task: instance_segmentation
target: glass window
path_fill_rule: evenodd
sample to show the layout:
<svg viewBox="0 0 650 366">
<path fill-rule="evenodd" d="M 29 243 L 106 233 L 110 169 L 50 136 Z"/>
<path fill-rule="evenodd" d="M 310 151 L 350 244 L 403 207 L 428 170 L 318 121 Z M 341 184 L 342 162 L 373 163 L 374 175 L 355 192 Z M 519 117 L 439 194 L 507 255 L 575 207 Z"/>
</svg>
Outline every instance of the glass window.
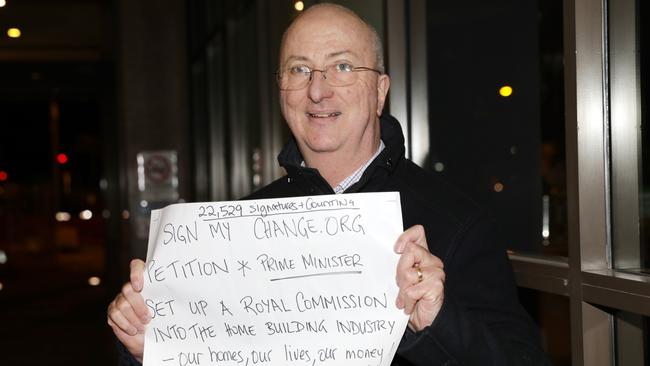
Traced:
<svg viewBox="0 0 650 366">
<path fill-rule="evenodd" d="M 650 134 L 645 127 L 648 97 L 647 93 L 648 65 L 650 58 L 647 54 L 648 40 L 644 35 L 648 30 L 647 22 L 641 22 L 641 18 L 648 16 L 649 8 L 647 2 L 612 0 L 609 4 L 609 28 L 610 94 L 612 169 L 612 225 L 614 266 L 619 269 L 646 272 L 650 265 L 650 159 Z"/>
<path fill-rule="evenodd" d="M 642 163 L 641 208 L 641 220 L 640 224 L 642 243 L 642 266 L 646 268 L 650 267 L 650 133 L 647 128 L 645 123 L 647 120 L 649 99 L 647 87 L 650 83 L 650 55 L 647 48 L 650 47 L 650 39 L 642 35 L 647 35 L 650 31 L 648 21 L 644 22 L 638 21 L 639 32 L 638 30 L 639 38 L 638 42 L 640 50 L 640 74 L 641 80 L 640 84 L 641 98 L 641 111 L 642 151 L 641 155 Z M 650 15 L 650 4 L 646 1 L 637 1 L 640 12 L 637 19 L 649 19 Z"/>
<path fill-rule="evenodd" d="M 647 339 L 650 323 L 650 318 L 643 316 L 623 311 L 617 311 L 615 314 L 615 348 L 616 360 L 618 365 L 637 366 L 647 365 L 649 359 L 650 344 Z"/>
<path fill-rule="evenodd" d="M 471 0 L 460 5 L 448 2 L 427 2 L 427 21 L 430 151 L 425 165 L 452 182 L 494 213 L 503 228 L 507 246 L 514 251 L 550 255 L 567 255 L 564 113 L 563 28 L 562 1 Z"/>
</svg>

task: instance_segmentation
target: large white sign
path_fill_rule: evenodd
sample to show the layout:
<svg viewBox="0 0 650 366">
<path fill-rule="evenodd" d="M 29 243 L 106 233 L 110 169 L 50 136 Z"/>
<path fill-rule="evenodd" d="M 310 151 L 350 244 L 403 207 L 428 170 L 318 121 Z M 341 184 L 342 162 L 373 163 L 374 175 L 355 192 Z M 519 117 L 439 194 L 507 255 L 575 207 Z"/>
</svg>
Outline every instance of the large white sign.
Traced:
<svg viewBox="0 0 650 366">
<path fill-rule="evenodd" d="M 394 243 L 403 230 L 399 192 L 317 196 L 243 201 L 177 204 L 152 212 L 143 296 L 153 319 L 146 329 L 144 365 L 390 365 L 409 318 L 394 305 L 398 290 L 395 280 L 395 270 L 399 256 L 392 251 Z"/>
</svg>

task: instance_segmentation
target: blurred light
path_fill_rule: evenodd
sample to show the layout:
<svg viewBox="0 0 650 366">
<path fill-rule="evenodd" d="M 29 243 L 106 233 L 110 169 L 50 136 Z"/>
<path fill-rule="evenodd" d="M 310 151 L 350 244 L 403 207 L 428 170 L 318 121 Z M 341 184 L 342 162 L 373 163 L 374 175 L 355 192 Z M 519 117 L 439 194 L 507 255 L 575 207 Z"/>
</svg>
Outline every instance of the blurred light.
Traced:
<svg viewBox="0 0 650 366">
<path fill-rule="evenodd" d="M 8 179 L 8 175 L 7 172 L 3 171 L 0 171 L 0 181 L 6 181 Z"/>
<path fill-rule="evenodd" d="M 550 195 L 546 194 L 542 196 L 543 202 L 543 213 L 542 232 L 542 236 L 544 240 L 548 240 L 550 236 Z"/>
<path fill-rule="evenodd" d="M 510 149 L 510 152 L 512 155 L 516 155 L 517 151 L 517 147 L 516 146 L 512 146 Z"/>
<path fill-rule="evenodd" d="M 296 1 L 294 5 L 294 8 L 298 11 L 303 11 L 304 9 L 304 5 L 303 1 Z"/>
<path fill-rule="evenodd" d="M 90 220 L 92 217 L 92 211 L 88 210 L 84 210 L 79 213 L 79 218 L 83 220 Z"/>
<path fill-rule="evenodd" d="M 56 221 L 61 222 L 65 222 L 70 221 L 71 217 L 71 215 L 67 212 L 57 212 L 55 215 L 55 217 Z"/>
<path fill-rule="evenodd" d="M 49 105 L 49 109 L 50 119 L 53 120 L 59 121 L 60 117 L 60 112 L 59 103 L 55 100 L 51 100 L 50 104 Z"/>
<path fill-rule="evenodd" d="M 106 219 L 110 218 L 110 211 L 108 209 L 104 209 L 102 212 L 102 216 L 105 220 Z"/>
<path fill-rule="evenodd" d="M 106 190 L 108 187 L 108 182 L 106 178 L 102 178 L 101 180 L 100 178 L 99 186 L 101 190 Z"/>
<path fill-rule="evenodd" d="M 512 95 L 513 91 L 512 87 L 505 85 L 507 86 L 502 86 L 499 90 L 499 94 L 503 97 L 508 97 Z"/>
<path fill-rule="evenodd" d="M 504 188 L 504 185 L 502 183 L 498 182 L 495 185 L 494 183 L 494 188 L 493 186 L 495 192 L 502 192 Z"/>
<path fill-rule="evenodd" d="M 88 284 L 91 286 L 97 286 L 101 283 L 101 279 L 100 278 L 96 276 L 93 276 L 88 279 Z"/>
<path fill-rule="evenodd" d="M 3 288 L 3 285 L 0 281 L 0 292 Z"/>
<path fill-rule="evenodd" d="M 4 250 L 0 250 L 0 264 L 5 264 L 7 261 L 7 256 Z"/>
<path fill-rule="evenodd" d="M 7 35 L 11 38 L 19 38 L 21 35 L 21 31 L 17 28 L 9 28 L 7 31 Z"/>
<path fill-rule="evenodd" d="M 68 162 L 68 158 L 66 154 L 62 153 L 58 153 L 56 157 L 57 162 L 62 165 Z"/>
<path fill-rule="evenodd" d="M 69 195 L 72 191 L 72 186 L 71 182 L 72 178 L 71 177 L 71 173 L 68 171 L 63 171 L 62 174 L 61 178 L 62 182 L 62 188 L 64 193 Z"/>
<path fill-rule="evenodd" d="M 6 6 L 6 0 L 0 0 L 0 7 L 2 7 Z"/>
<path fill-rule="evenodd" d="M 96 203 L 97 199 L 96 195 L 92 193 L 91 193 L 86 196 L 86 203 L 90 205 L 94 205 Z"/>
<path fill-rule="evenodd" d="M 140 202 L 140 206 L 144 208 L 146 208 L 148 206 L 148 202 L 145 200 L 141 200 Z"/>
<path fill-rule="evenodd" d="M 122 213 L 122 218 L 125 219 L 129 219 L 130 215 L 129 211 L 127 210 L 123 210 Z"/>
<path fill-rule="evenodd" d="M 442 162 L 438 162 L 434 164 L 434 170 L 437 172 L 441 172 L 443 171 L 445 167 L 443 163 Z"/>
<path fill-rule="evenodd" d="M 143 192 L 145 189 L 145 170 L 144 163 L 145 165 L 144 157 L 142 153 L 137 154 L 137 162 L 138 166 L 137 170 L 138 178 L 138 187 L 139 191 Z"/>
</svg>

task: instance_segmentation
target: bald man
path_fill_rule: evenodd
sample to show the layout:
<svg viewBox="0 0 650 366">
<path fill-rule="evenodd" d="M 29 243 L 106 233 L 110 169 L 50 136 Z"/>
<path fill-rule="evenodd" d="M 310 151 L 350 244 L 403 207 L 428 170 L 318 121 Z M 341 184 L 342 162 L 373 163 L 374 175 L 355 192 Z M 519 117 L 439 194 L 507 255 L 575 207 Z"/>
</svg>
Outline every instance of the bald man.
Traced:
<svg viewBox="0 0 650 366">
<path fill-rule="evenodd" d="M 516 365 L 547 364 L 547 360 L 540 348 L 536 328 L 518 303 L 513 276 L 504 248 L 496 238 L 491 222 L 483 211 L 446 184 L 405 158 L 404 139 L 398 121 L 382 112 L 391 81 L 384 71 L 382 45 L 376 31 L 349 9 L 334 4 L 321 4 L 310 7 L 293 22 L 284 34 L 277 75 L 282 113 L 293 135 L 277 158 L 288 174 L 246 198 L 255 199 L 356 192 L 400 191 L 405 231 L 395 242 L 395 251 L 400 257 L 395 272 L 399 292 L 394 304 L 409 315 L 409 323 L 392 365 Z M 135 259 L 131 265 L 131 279 L 108 307 L 108 323 L 129 353 L 123 357 L 123 364 L 138 364 L 142 359 L 145 327 L 150 318 L 141 295 L 144 263 Z"/>
</svg>

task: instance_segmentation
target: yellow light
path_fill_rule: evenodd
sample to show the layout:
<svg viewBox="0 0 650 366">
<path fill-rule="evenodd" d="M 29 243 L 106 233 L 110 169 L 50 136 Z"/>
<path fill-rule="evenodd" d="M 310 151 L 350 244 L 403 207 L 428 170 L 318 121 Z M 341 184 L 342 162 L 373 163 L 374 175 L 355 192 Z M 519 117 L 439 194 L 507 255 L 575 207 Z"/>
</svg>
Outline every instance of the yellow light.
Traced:
<svg viewBox="0 0 650 366">
<path fill-rule="evenodd" d="M 494 188 L 493 186 L 495 192 L 502 192 L 504 188 L 504 185 L 502 183 L 498 182 L 495 185 L 494 183 Z"/>
<path fill-rule="evenodd" d="M 65 222 L 70 221 L 71 217 L 71 215 L 67 212 L 57 212 L 55 215 L 55 217 L 56 221 L 61 222 Z"/>
<path fill-rule="evenodd" d="M 505 85 L 507 86 L 502 86 L 499 90 L 499 94 L 503 97 L 508 97 L 512 95 L 513 91 L 512 87 Z"/>
<path fill-rule="evenodd" d="M 0 0 L 0 7 L 2 7 L 6 6 L 6 0 Z"/>
<path fill-rule="evenodd" d="M 101 279 L 99 277 L 93 276 L 88 279 L 88 284 L 91 286 L 97 286 L 101 283 Z"/>
<path fill-rule="evenodd" d="M 304 5 L 303 1 L 296 1 L 294 5 L 294 8 L 298 11 L 303 11 L 304 9 Z"/>
<path fill-rule="evenodd" d="M 7 31 L 7 35 L 11 38 L 18 38 L 21 36 L 21 32 L 20 29 L 16 28 L 9 28 Z"/>
</svg>

